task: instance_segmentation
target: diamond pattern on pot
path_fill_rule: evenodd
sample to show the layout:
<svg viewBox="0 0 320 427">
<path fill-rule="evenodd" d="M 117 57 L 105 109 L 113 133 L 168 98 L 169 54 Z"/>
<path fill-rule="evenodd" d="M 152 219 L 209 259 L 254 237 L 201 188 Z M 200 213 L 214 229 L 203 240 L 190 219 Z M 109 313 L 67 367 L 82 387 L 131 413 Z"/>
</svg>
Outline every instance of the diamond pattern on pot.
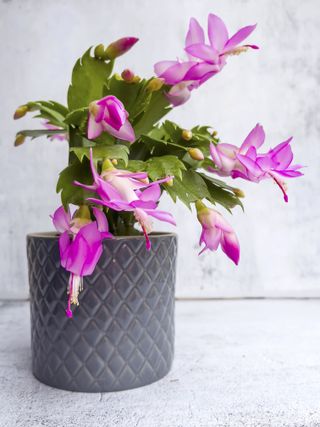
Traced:
<svg viewBox="0 0 320 427">
<path fill-rule="evenodd" d="M 66 296 L 68 273 L 60 267 L 58 240 L 52 237 L 28 236 L 27 241 L 31 306 L 32 342 L 32 363 L 34 375 L 41 381 L 52 386 L 69 390 L 94 392 L 111 391 L 133 388 L 150 383 L 164 376 L 170 369 L 172 363 L 174 347 L 174 292 L 177 243 L 175 235 L 167 235 L 151 236 L 152 248 L 150 252 L 146 251 L 144 239 L 139 237 L 113 239 L 104 242 L 104 251 L 92 275 L 84 278 L 84 290 L 80 296 L 80 306 L 74 310 L 74 316 L 71 320 L 65 316 Z"/>
</svg>

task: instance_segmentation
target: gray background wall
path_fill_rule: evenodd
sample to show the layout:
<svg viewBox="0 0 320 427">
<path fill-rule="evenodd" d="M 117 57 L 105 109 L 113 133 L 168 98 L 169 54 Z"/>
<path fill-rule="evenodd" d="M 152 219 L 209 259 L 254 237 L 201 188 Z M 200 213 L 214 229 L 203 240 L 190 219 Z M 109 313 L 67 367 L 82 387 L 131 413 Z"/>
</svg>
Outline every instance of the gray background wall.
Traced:
<svg viewBox="0 0 320 427">
<path fill-rule="evenodd" d="M 162 201 L 162 208 L 171 208 L 177 219 L 180 247 L 177 296 L 211 297 L 216 296 L 320 296 L 319 230 L 320 220 L 319 204 L 320 112 L 319 98 L 320 80 L 319 70 L 320 0 L 291 1 L 253 0 L 196 1 L 184 0 L 141 1 L 117 0 L 102 1 L 68 0 L 7 0 L 0 3 L 0 34 L 1 56 L 0 80 L 1 108 L 0 123 L 1 127 L 0 162 L 1 177 L 0 196 L 0 269 L 1 273 L 0 296 L 6 298 L 23 298 L 27 296 L 27 283 L 25 253 L 25 236 L 27 232 L 52 229 L 49 216 L 60 201 L 54 190 L 57 174 L 65 165 L 67 158 L 67 146 L 59 141 L 36 140 L 16 149 L 12 146 L 15 132 L 20 128 L 37 127 L 37 122 L 25 117 L 18 123 L 12 121 L 12 114 L 17 106 L 29 100 L 54 99 L 64 103 L 73 63 L 88 46 L 111 41 L 125 35 L 136 35 L 141 39 L 133 51 L 118 62 L 117 70 L 129 67 L 141 75 L 152 75 L 154 62 L 164 59 L 171 59 L 181 54 L 189 17 L 195 15 L 204 25 L 208 13 L 213 12 L 224 18 L 231 33 L 244 25 L 258 22 L 258 28 L 249 41 L 261 45 L 261 50 L 232 58 L 221 74 L 212 79 L 200 90 L 193 94 L 191 101 L 173 112 L 171 118 L 187 127 L 199 123 L 214 125 L 224 141 L 239 144 L 258 121 L 265 126 L 268 146 L 276 144 L 294 134 L 293 148 L 298 161 L 308 166 L 305 178 L 289 181 L 289 204 L 285 205 L 278 189 L 269 181 L 258 185 L 239 182 L 247 195 L 245 202 L 246 212 L 236 209 L 233 216 L 225 214 L 237 231 L 241 244 L 241 263 L 235 268 L 221 252 L 197 256 L 200 227 L 194 217 L 182 205 L 173 206 L 169 200 Z"/>
</svg>

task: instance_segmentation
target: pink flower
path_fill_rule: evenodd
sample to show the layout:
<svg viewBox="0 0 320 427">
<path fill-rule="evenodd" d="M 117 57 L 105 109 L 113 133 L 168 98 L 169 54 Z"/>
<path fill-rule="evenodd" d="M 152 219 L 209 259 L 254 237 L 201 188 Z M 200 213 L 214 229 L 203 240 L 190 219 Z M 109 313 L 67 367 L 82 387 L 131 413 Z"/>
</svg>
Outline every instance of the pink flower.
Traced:
<svg viewBox="0 0 320 427">
<path fill-rule="evenodd" d="M 292 178 L 304 175 L 298 170 L 303 167 L 300 165 L 291 165 L 293 158 L 293 154 L 290 145 L 292 137 L 273 148 L 266 153 L 258 154 L 257 151 L 263 144 L 265 139 L 265 133 L 262 126 L 258 124 L 248 135 L 240 148 L 229 144 L 218 144 L 218 146 L 210 145 L 210 152 L 213 160 L 218 169 L 209 168 L 208 170 L 222 176 L 230 176 L 233 178 L 242 178 L 257 183 L 264 179 L 273 179 L 283 192 L 284 200 L 288 203 L 288 197 L 286 193 L 286 186 L 283 178 Z"/>
<path fill-rule="evenodd" d="M 152 218 L 175 225 L 175 221 L 170 213 L 158 210 L 157 205 L 161 195 L 160 184 L 171 180 L 173 177 L 169 177 L 149 183 L 147 173 L 141 172 L 133 173 L 128 171 L 115 169 L 110 162 L 110 167 L 102 172 L 101 177 L 97 172 L 94 165 L 91 148 L 90 153 L 90 162 L 94 181 L 92 186 L 88 186 L 78 182 L 73 183 L 89 191 L 93 191 L 101 198 L 89 198 L 88 201 L 105 206 L 117 211 L 129 211 L 133 212 L 136 219 L 141 226 L 146 239 L 148 251 L 151 247 L 148 235 L 152 230 Z"/>
<path fill-rule="evenodd" d="M 71 273 L 69 281 L 68 298 L 68 306 L 66 312 L 67 317 L 72 317 L 71 304 L 78 304 L 78 297 L 79 293 L 82 289 L 82 276 L 91 275 L 102 253 L 102 239 L 114 237 L 108 232 L 108 223 L 105 214 L 97 208 L 93 208 L 93 212 L 96 220 L 92 221 L 90 218 L 90 213 L 87 207 L 84 207 L 86 215 L 81 217 L 76 215 L 81 209 L 75 213 L 72 219 L 69 211 L 65 211 L 63 205 L 57 209 L 52 217 L 53 224 L 59 233 L 60 231 L 59 243 L 61 266 Z"/>
<path fill-rule="evenodd" d="M 88 139 L 95 139 L 104 131 L 119 139 L 131 142 L 135 142 L 135 136 L 134 131 L 128 119 L 128 113 L 119 99 L 114 96 L 109 95 L 100 100 L 91 102 L 89 106 L 89 114 L 87 134 Z"/>
<path fill-rule="evenodd" d="M 56 139 L 62 141 L 68 140 L 67 139 L 67 137 L 65 133 L 58 134 L 58 133 L 50 136 L 49 139 L 52 140 Z M 49 121 L 46 121 L 42 122 L 44 127 L 48 129 L 49 130 L 62 130 L 63 132 L 63 129 L 51 124 Z"/>
<path fill-rule="evenodd" d="M 200 201 L 196 201 L 197 217 L 202 226 L 202 230 L 199 244 L 204 243 L 204 247 L 199 254 L 199 255 L 207 250 L 216 251 L 220 243 L 222 251 L 237 265 L 238 265 L 240 254 L 240 246 L 236 234 L 232 228 L 219 212 L 208 208 Z"/>
<path fill-rule="evenodd" d="M 155 64 L 154 68 L 157 75 L 165 80 L 166 84 L 173 85 L 168 94 L 169 99 L 173 105 L 180 105 L 190 98 L 190 92 L 201 85 L 211 77 L 220 72 L 226 63 L 226 56 L 238 54 L 250 48 L 258 49 L 256 45 L 251 45 L 237 46 L 254 31 L 256 25 L 248 26 L 242 28 L 230 38 L 226 27 L 223 21 L 217 16 L 213 14 L 209 14 L 208 19 L 208 32 L 209 44 L 206 44 L 205 39 L 204 30 L 195 18 L 191 18 L 185 44 L 185 50 L 188 55 L 188 61 L 162 61 Z"/>
</svg>

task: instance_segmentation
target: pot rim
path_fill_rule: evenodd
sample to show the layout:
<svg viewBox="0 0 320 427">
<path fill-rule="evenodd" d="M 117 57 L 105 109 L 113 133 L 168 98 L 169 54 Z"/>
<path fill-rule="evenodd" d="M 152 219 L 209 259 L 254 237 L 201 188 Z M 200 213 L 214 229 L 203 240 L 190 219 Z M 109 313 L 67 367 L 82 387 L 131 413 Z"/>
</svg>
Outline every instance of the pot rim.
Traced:
<svg viewBox="0 0 320 427">
<path fill-rule="evenodd" d="M 42 238 L 54 239 L 58 239 L 60 235 L 59 233 L 52 231 L 48 232 L 36 232 L 28 233 L 26 237 L 29 238 L 44 239 Z M 177 233 L 171 232 L 153 232 L 149 234 L 150 239 L 151 238 L 168 237 L 177 237 Z M 137 239 L 142 239 L 144 240 L 145 238 L 143 234 L 140 235 L 116 236 L 114 236 L 113 239 L 109 239 L 111 240 L 118 240 Z"/>
</svg>

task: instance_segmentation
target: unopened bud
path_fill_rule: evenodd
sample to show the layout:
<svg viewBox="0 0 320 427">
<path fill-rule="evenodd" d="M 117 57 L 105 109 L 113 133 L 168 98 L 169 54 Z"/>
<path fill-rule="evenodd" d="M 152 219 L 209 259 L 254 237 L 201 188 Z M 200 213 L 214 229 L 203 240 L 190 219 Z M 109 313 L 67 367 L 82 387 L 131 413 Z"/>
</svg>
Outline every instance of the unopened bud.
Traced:
<svg viewBox="0 0 320 427">
<path fill-rule="evenodd" d="M 218 132 L 217 131 L 213 131 L 212 133 L 212 137 L 215 138 L 218 134 Z"/>
<path fill-rule="evenodd" d="M 94 50 L 94 56 L 99 59 L 105 60 L 108 59 L 108 55 L 106 53 L 105 48 L 103 44 L 100 44 L 96 46 Z"/>
<path fill-rule="evenodd" d="M 16 136 L 14 144 L 15 147 L 19 146 L 23 144 L 26 138 L 25 135 L 24 135 L 20 133 L 19 132 Z"/>
<path fill-rule="evenodd" d="M 188 151 L 189 154 L 192 159 L 200 161 L 204 160 L 204 156 L 202 151 L 200 149 L 196 148 L 190 148 Z"/>
<path fill-rule="evenodd" d="M 28 106 L 26 105 L 21 105 L 23 106 L 19 106 L 15 112 L 13 117 L 14 117 L 15 121 L 17 119 L 19 119 L 26 115 L 26 114 L 29 110 Z"/>
<path fill-rule="evenodd" d="M 121 76 L 124 81 L 128 82 L 132 82 L 132 80 L 133 80 L 135 76 L 133 71 L 129 69 L 126 69 L 122 71 Z"/>
<path fill-rule="evenodd" d="M 147 90 L 151 92 L 157 91 L 160 90 L 164 83 L 164 79 L 160 78 L 152 78 L 154 79 L 150 80 L 146 87 Z"/>
<path fill-rule="evenodd" d="M 137 75 L 136 74 L 132 80 L 132 83 L 139 83 L 141 81 L 141 77 L 140 77 Z"/>
<path fill-rule="evenodd" d="M 171 180 L 166 181 L 166 185 L 170 187 L 174 186 L 173 185 L 173 178 L 169 179 Z"/>
<path fill-rule="evenodd" d="M 181 135 L 183 140 L 189 141 L 191 140 L 193 136 L 191 131 L 189 130 L 183 130 Z"/>
<path fill-rule="evenodd" d="M 115 79 L 119 81 L 122 81 L 123 80 L 121 75 L 117 73 L 115 73 L 114 76 Z"/>
<path fill-rule="evenodd" d="M 118 160 L 116 159 L 112 159 L 111 161 L 113 165 L 117 165 L 118 164 Z"/>
<path fill-rule="evenodd" d="M 114 59 L 122 55 L 132 48 L 131 47 L 140 39 L 133 37 L 126 37 L 118 40 L 112 43 L 106 48 L 105 52 L 107 56 L 110 60 Z"/>
<path fill-rule="evenodd" d="M 234 187 L 233 192 L 236 196 L 240 198 L 244 198 L 245 197 L 245 193 L 240 189 L 239 188 L 235 188 Z"/>
</svg>

